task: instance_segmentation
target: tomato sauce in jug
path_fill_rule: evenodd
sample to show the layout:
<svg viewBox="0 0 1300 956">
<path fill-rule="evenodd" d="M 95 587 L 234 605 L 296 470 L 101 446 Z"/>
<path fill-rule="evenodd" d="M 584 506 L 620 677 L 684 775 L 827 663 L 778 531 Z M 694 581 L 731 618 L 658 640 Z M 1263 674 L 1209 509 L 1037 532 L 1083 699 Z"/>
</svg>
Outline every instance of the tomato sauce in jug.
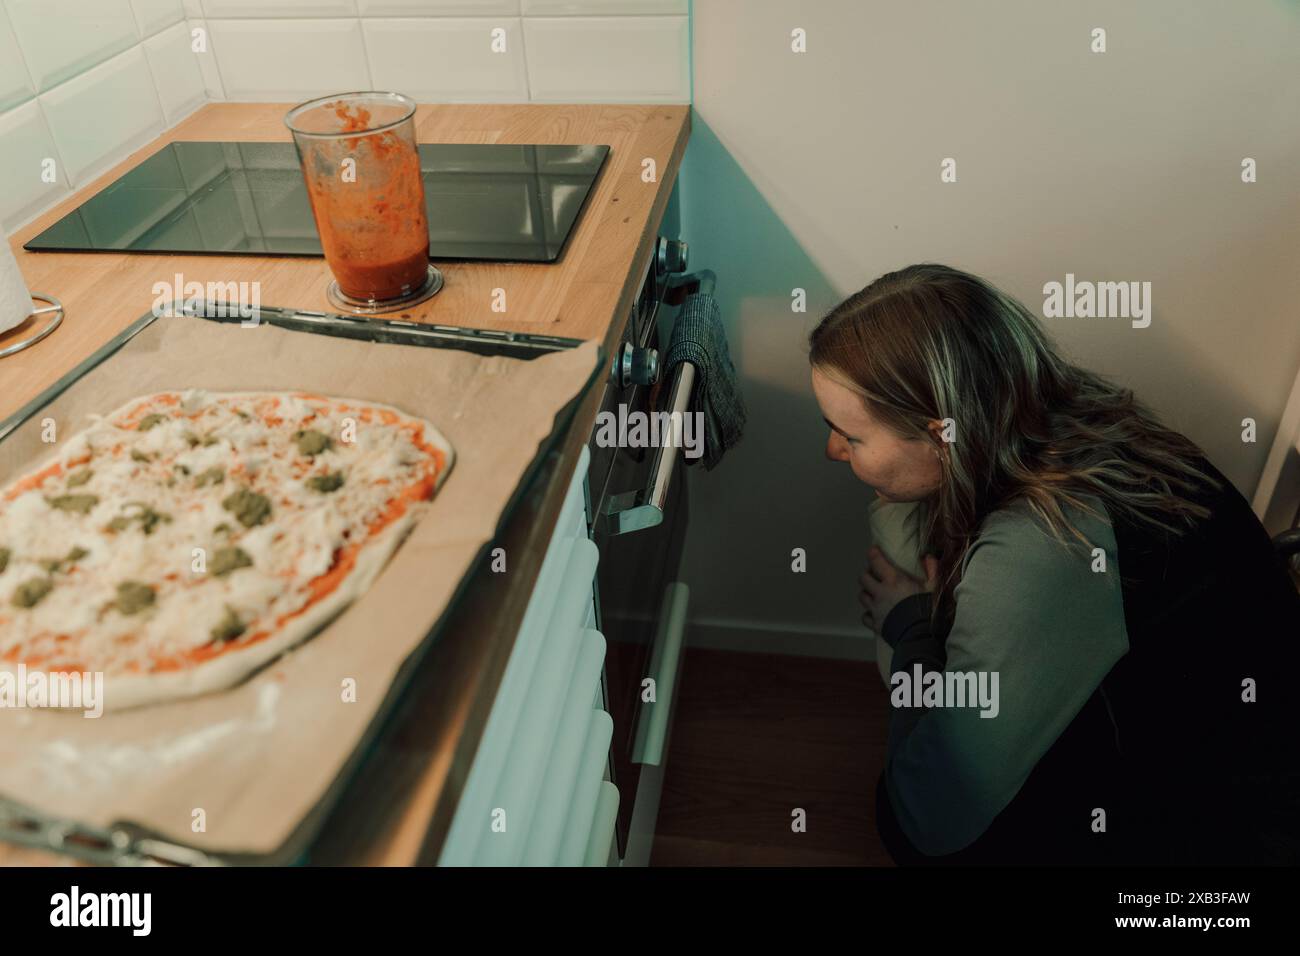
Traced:
<svg viewBox="0 0 1300 956">
<path fill-rule="evenodd" d="M 333 104 L 344 133 L 356 131 L 359 135 L 314 143 L 303 164 L 308 193 L 325 256 L 343 294 L 358 300 L 386 300 L 407 296 L 425 283 L 428 272 L 429 235 L 419 155 L 415 145 L 392 129 L 364 132 L 370 124 L 370 112 L 360 106 L 350 113 L 346 104 Z"/>
</svg>

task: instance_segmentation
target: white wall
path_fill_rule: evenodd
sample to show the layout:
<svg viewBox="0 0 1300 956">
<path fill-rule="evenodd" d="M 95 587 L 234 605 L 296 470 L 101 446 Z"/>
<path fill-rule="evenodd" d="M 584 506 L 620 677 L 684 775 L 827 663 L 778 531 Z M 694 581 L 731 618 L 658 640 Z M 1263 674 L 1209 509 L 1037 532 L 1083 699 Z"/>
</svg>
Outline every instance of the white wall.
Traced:
<svg viewBox="0 0 1300 956">
<path fill-rule="evenodd" d="M 291 101 L 355 89 L 394 89 L 426 102 L 685 102 L 689 100 L 688 0 L 0 0 L 0 183 L 0 228 L 10 233 L 209 100 Z M 57 181 L 42 181 L 43 160 L 56 160 Z M 492 51 L 493 30 L 503 30 L 504 49 Z"/>
<path fill-rule="evenodd" d="M 206 101 L 203 79 L 191 53 L 181 0 L 5 0 L 0 9 L 0 183 L 0 226 L 8 233 L 92 178 Z"/>
<path fill-rule="evenodd" d="M 1153 322 L 1141 330 L 1122 320 L 1052 319 L 1045 325 L 1074 360 L 1121 380 L 1201 445 L 1249 498 L 1300 364 L 1300 4 L 1275 0 L 1169 0 L 1042 3 L 1038 0 L 789 3 L 778 0 L 696 0 L 693 10 L 694 121 L 682 178 L 682 217 L 694 267 L 713 268 L 751 411 L 750 433 L 717 471 L 691 475 L 692 517 L 684 577 L 692 583 L 694 639 L 712 643 L 854 651 L 860 635 L 855 581 L 864 563 L 866 491 L 843 466 L 824 460 L 825 429 L 808 387 L 806 333 L 826 310 L 885 271 L 923 260 L 947 263 L 988 277 L 1041 313 L 1043 284 L 1073 273 L 1080 279 L 1152 281 Z M 796 286 L 809 290 L 808 314 L 791 314 L 790 293 Z M 1089 52 L 1091 28 L 1107 28 L 1109 53 Z M 1258 160 L 1258 183 L 1240 181 L 1241 158 Z M 1241 420 L 1258 420 L 1258 444 L 1241 443 Z M 789 570 L 794 547 L 808 549 L 808 573 Z M 940 183 L 940 161 L 957 159 L 957 183 Z M 790 32 L 806 29 L 808 53 L 790 53 Z"/>
<path fill-rule="evenodd" d="M 339 90 L 367 88 L 393 89 L 430 102 L 684 102 L 689 99 L 688 0 L 270 0 L 194 0 L 210 32 L 225 95 L 238 100 L 292 100 Z M 504 49 L 492 49 L 492 31 L 503 30 Z"/>
</svg>

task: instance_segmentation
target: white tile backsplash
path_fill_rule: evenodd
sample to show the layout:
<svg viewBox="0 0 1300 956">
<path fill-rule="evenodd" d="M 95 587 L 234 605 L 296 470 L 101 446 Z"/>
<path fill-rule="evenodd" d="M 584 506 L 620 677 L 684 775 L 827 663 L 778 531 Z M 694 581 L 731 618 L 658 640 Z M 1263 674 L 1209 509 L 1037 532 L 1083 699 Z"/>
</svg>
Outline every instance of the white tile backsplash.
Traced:
<svg viewBox="0 0 1300 956">
<path fill-rule="evenodd" d="M 312 20 L 208 20 L 208 26 L 226 94 L 230 99 L 259 101 L 300 100 L 330 92 L 366 89 L 370 84 L 360 21 L 356 18 Z"/>
<path fill-rule="evenodd" d="M 130 0 L 134 12 L 141 37 L 148 38 L 185 18 L 185 11 L 181 0 Z"/>
<path fill-rule="evenodd" d="M 371 19 L 362 21 L 374 88 L 399 91 L 421 101 L 444 102 L 517 102 L 529 99 L 521 26 L 518 18 Z M 502 30 L 503 51 L 493 52 L 494 30 Z"/>
<path fill-rule="evenodd" d="M 530 89 L 532 100 L 558 102 L 685 102 L 690 89 L 688 21 L 686 17 L 565 17 L 561 18 L 523 18 Z"/>
<path fill-rule="evenodd" d="M 207 97 L 217 101 L 226 99 L 224 87 L 220 74 L 207 22 L 203 20 L 189 19 L 186 24 L 190 37 L 191 48 L 201 47 L 194 53 L 204 82 Z"/>
<path fill-rule="evenodd" d="M 70 191 L 52 138 L 40 106 L 36 100 L 31 100 L 0 115 L 0 180 L 7 185 L 0 193 L 0 226 L 7 234 L 44 208 L 64 198 Z M 49 167 L 46 160 L 54 160 L 53 182 L 44 182 L 44 175 Z"/>
<path fill-rule="evenodd" d="M 9 23 L 8 16 L 0 4 L 0 110 L 7 110 L 31 98 L 34 94 L 33 87 L 16 38 Z"/>
<path fill-rule="evenodd" d="M 206 19 L 263 17 L 268 18 L 326 18 L 354 16 L 358 13 L 354 0 L 201 0 Z"/>
<path fill-rule="evenodd" d="M 136 44 L 139 38 L 135 19 L 128 0 L 44 0 L 7 0 L 6 7 L 38 91 L 42 92 Z"/>
<path fill-rule="evenodd" d="M 39 97 L 68 177 L 74 187 L 80 187 L 104 169 L 147 141 L 163 129 L 163 121 L 158 96 L 142 49 L 137 46 Z"/>
<path fill-rule="evenodd" d="M 171 125 L 191 112 L 207 98 L 204 78 L 199 67 L 198 55 L 191 51 L 190 28 L 186 22 L 180 22 L 151 38 L 143 43 L 146 56 L 155 83 L 166 124 Z"/>
<path fill-rule="evenodd" d="M 689 11 L 689 0 L 522 0 L 522 11 L 525 16 L 595 16 L 632 15 L 686 15 Z"/>
<path fill-rule="evenodd" d="M 359 14 L 363 17 L 428 17 L 451 16 L 518 16 L 520 12 L 520 0 L 357 0 Z"/>
<path fill-rule="evenodd" d="M 0 0 L 0 172 L 7 189 L 0 191 L 0 228 L 12 231 L 64 195 L 208 100 L 293 101 L 350 89 L 393 89 L 425 102 L 689 102 L 689 0 Z M 27 173 L 33 159 L 47 156 L 57 161 L 60 181 L 50 185 Z M 505 29 L 506 51 L 491 51 L 492 28 Z M 192 50 L 195 29 L 205 31 L 206 52 Z"/>
</svg>

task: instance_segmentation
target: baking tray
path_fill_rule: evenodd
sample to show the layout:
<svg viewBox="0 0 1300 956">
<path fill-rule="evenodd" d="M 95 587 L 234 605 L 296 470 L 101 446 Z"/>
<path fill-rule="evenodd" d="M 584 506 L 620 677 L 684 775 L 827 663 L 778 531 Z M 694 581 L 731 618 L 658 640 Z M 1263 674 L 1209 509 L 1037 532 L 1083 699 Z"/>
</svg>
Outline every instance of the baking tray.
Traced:
<svg viewBox="0 0 1300 956">
<path fill-rule="evenodd" d="M 300 334 L 351 339 L 365 343 L 451 350 L 527 361 L 588 344 L 596 359 L 584 383 L 556 414 L 549 434 L 541 441 L 501 511 L 493 535 L 481 544 L 431 628 L 402 662 L 364 730 L 324 793 L 276 850 L 250 853 L 201 847 L 123 818 L 102 826 L 59 815 L 0 796 L 0 841 L 52 851 L 86 862 L 104 865 L 172 864 L 177 865 L 282 865 L 304 861 L 317 834 L 383 731 L 410 680 L 463 595 L 474 572 L 488 556 L 494 542 L 531 486 L 548 455 L 553 453 L 571 423 L 582 398 L 605 367 L 604 350 L 597 344 L 562 337 L 413 323 L 262 306 L 255 324 Z M 192 301 L 172 312 L 146 313 L 24 407 L 0 423 L 0 455 L 12 434 L 152 325 L 174 314 L 219 323 L 250 324 L 238 315 L 206 303 Z M 318 635 L 288 653 L 292 655 L 315 640 Z"/>
</svg>

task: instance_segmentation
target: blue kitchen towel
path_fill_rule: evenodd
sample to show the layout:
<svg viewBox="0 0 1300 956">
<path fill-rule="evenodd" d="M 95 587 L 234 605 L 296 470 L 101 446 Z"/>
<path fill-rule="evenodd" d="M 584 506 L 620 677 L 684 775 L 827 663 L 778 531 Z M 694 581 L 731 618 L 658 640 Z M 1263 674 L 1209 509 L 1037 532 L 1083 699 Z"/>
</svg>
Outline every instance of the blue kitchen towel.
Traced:
<svg viewBox="0 0 1300 956">
<path fill-rule="evenodd" d="M 716 466 L 726 450 L 740 441 L 747 418 L 735 370 L 730 358 L 719 306 L 712 295 L 697 292 L 687 297 L 677 318 L 665 362 L 665 375 L 670 381 L 672 371 L 679 362 L 687 361 L 695 365 L 697 378 L 689 409 L 690 413 L 703 413 L 704 429 L 703 465 L 706 471 Z M 686 457 L 688 465 L 698 460 Z"/>
</svg>

